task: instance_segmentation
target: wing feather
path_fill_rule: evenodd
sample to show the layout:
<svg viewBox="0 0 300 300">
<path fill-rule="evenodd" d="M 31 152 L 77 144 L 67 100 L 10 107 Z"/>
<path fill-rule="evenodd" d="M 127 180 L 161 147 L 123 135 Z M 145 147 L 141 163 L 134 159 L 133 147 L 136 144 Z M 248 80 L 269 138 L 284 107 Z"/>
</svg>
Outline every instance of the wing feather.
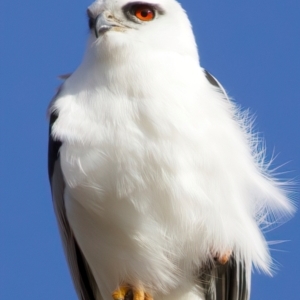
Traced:
<svg viewBox="0 0 300 300">
<path fill-rule="evenodd" d="M 211 263 L 208 267 L 203 270 L 200 276 L 200 285 L 202 286 L 205 297 L 205 300 L 249 300 L 249 295 L 250 273 L 243 262 L 237 263 L 233 254 L 231 258 L 227 263 L 223 265 L 216 263 Z"/>
<path fill-rule="evenodd" d="M 227 100 L 229 100 L 229 98 L 225 90 L 218 80 L 211 74 L 206 70 L 204 68 L 204 73 L 206 77 L 206 78 L 210 84 L 219 89 L 222 94 L 224 95 Z"/>
<path fill-rule="evenodd" d="M 201 282 L 204 287 L 205 296 L 205 300 L 248 300 L 250 295 L 249 290 L 250 292 L 251 271 L 251 267 L 247 266 L 244 262 L 237 263 L 233 254 L 230 259 L 225 265 L 217 264 L 211 264 L 209 269 L 202 273 L 200 277 Z M 204 70 L 205 75 L 209 83 L 216 88 L 223 94 L 225 98 L 229 100 L 229 98 L 225 90 L 218 80 L 206 70 Z"/>
<path fill-rule="evenodd" d="M 58 117 L 54 111 L 50 117 L 49 141 L 48 148 L 48 169 L 52 195 L 54 208 L 58 223 L 58 225 L 65 252 L 73 282 L 78 295 L 79 299 L 84 300 L 96 300 L 96 293 L 99 294 L 95 281 L 85 258 L 75 239 L 74 235 L 67 219 L 64 198 L 65 184 L 60 164 L 59 151 L 62 144 L 60 141 L 54 140 L 51 134 L 51 130 L 52 126 Z"/>
</svg>

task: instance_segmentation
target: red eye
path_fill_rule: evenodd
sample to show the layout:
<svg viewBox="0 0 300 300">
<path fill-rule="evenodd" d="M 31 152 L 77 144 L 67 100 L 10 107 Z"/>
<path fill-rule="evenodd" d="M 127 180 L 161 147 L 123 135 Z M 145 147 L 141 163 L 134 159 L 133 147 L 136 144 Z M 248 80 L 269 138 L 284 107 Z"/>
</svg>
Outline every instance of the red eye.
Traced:
<svg viewBox="0 0 300 300">
<path fill-rule="evenodd" d="M 134 12 L 135 17 L 142 21 L 151 21 L 153 20 L 155 16 L 155 12 L 154 11 L 151 7 L 144 5 L 140 5 L 135 7 L 133 12 Z"/>
</svg>

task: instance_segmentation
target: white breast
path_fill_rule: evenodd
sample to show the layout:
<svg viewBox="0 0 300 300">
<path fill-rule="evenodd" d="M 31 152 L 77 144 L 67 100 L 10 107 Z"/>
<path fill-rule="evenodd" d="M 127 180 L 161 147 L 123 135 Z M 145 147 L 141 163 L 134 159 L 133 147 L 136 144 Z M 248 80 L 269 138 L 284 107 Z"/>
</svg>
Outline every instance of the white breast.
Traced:
<svg viewBox="0 0 300 300">
<path fill-rule="evenodd" d="M 92 269 L 101 290 L 110 293 L 121 281 L 145 285 L 161 292 L 177 287 L 183 276 L 188 280 L 196 267 L 200 266 L 214 252 L 221 253 L 229 249 L 236 252 L 238 256 L 267 270 L 269 262 L 267 247 L 255 221 L 257 210 L 263 207 L 265 203 L 259 202 L 263 195 L 281 196 L 280 192 L 261 174 L 252 157 L 247 134 L 236 120 L 235 110 L 231 103 L 209 85 L 199 67 L 193 61 L 187 69 L 196 73 L 188 80 L 180 74 L 170 74 L 167 66 L 161 68 L 164 72 L 143 79 L 144 74 L 121 74 L 117 72 L 103 75 L 97 83 L 82 74 L 80 69 L 66 82 L 63 92 L 54 105 L 60 115 L 53 128 L 53 134 L 64 142 L 60 153 L 63 173 L 67 184 L 66 193 L 67 215 L 76 237 Z M 124 84 L 131 79 L 140 78 L 140 82 L 133 85 Z M 160 82 L 170 81 L 172 89 L 164 88 Z M 182 68 L 190 62 L 184 60 Z"/>
</svg>

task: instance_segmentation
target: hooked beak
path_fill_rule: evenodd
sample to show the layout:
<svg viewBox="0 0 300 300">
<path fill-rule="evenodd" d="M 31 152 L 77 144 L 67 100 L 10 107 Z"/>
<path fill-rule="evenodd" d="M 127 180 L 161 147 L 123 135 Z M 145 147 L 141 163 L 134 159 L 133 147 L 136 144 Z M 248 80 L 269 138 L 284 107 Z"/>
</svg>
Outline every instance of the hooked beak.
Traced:
<svg viewBox="0 0 300 300">
<path fill-rule="evenodd" d="M 96 18 L 95 23 L 95 28 L 94 26 L 95 34 L 96 38 L 108 31 L 112 28 L 115 27 L 124 27 L 119 23 L 115 21 L 111 15 L 106 16 L 105 13 L 102 13 Z"/>
</svg>

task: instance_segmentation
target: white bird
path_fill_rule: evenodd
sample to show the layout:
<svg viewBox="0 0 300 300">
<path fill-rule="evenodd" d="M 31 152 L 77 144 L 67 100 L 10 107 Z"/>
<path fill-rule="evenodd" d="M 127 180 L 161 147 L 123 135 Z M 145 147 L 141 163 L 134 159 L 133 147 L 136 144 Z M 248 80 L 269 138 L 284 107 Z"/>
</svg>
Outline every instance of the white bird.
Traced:
<svg viewBox="0 0 300 300">
<path fill-rule="evenodd" d="M 268 273 L 272 266 L 267 243 L 260 229 L 274 217 L 282 217 L 292 212 L 293 208 L 279 182 L 270 177 L 256 136 L 250 132 L 251 122 L 230 100 L 219 82 L 200 66 L 197 48 L 189 20 L 179 3 L 174 0 L 97 0 L 88 9 L 90 33 L 84 58 L 77 70 L 67 78 L 50 104 L 49 173 L 55 210 L 70 270 L 79 299 L 86 300 L 134 299 L 139 300 L 249 300 L 251 271 L 254 266 Z"/>
</svg>

